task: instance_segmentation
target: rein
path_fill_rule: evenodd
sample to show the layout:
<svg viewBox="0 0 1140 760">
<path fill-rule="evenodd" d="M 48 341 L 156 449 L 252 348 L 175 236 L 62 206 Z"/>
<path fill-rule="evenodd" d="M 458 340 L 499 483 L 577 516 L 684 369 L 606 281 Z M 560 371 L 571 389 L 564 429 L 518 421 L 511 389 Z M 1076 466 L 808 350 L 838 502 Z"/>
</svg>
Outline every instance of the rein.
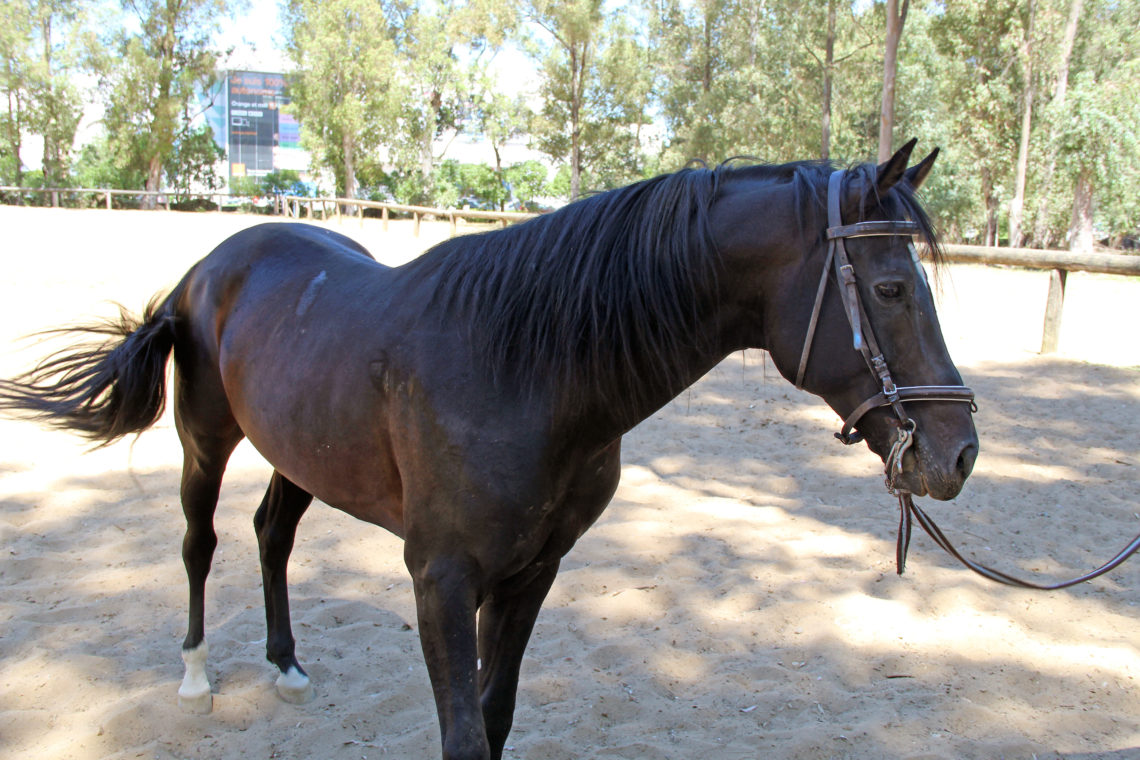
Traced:
<svg viewBox="0 0 1140 760">
<path fill-rule="evenodd" d="M 933 520 L 915 504 L 911 492 L 895 487 L 902 470 L 903 456 L 913 443 L 918 424 L 905 412 L 903 401 L 948 401 L 968 403 L 972 412 L 977 412 L 974 391 L 963 385 L 933 386 L 895 386 L 858 294 L 854 269 L 850 262 L 844 242 L 847 238 L 881 236 L 913 236 L 921 230 L 915 221 L 868 221 L 842 225 L 840 201 L 844 170 L 831 173 L 828 188 L 828 248 L 796 375 L 795 386 L 801 389 L 831 272 L 833 267 L 845 313 L 852 330 L 854 347 L 863 357 L 870 371 L 881 386 L 881 391 L 860 404 L 847 416 L 835 437 L 848 446 L 864 439 L 854 426 L 871 410 L 889 405 L 898 420 L 897 435 L 885 460 L 885 481 L 888 492 L 898 497 L 900 512 L 896 554 L 897 574 L 903 575 L 914 521 L 918 523 L 937 545 L 973 572 L 996 582 L 1015 587 L 1039 590 L 1057 590 L 1077 585 L 1111 571 L 1140 549 L 1140 536 L 1102 566 L 1079 577 L 1053 584 L 1039 584 L 1022 580 L 965 558 L 953 545 Z M 918 260 L 912 245 L 911 252 L 918 267 Z"/>
</svg>

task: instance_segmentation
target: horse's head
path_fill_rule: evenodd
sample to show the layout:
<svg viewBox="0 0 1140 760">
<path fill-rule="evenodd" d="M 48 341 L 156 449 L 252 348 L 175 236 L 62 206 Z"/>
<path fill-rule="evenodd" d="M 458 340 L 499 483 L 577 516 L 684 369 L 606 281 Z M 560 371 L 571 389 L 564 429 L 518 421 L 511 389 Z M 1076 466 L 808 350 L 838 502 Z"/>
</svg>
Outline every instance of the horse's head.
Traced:
<svg viewBox="0 0 1140 760">
<path fill-rule="evenodd" d="M 933 232 L 914 195 L 933 165 L 937 150 L 912 168 L 906 169 L 914 140 L 883 164 L 833 173 L 828 184 L 828 209 L 811 202 L 794 210 L 804 225 L 809 254 L 791 263 L 784 255 L 783 287 L 769 288 L 764 307 L 764 340 L 781 372 L 801 387 L 819 395 L 846 421 L 840 438 L 848 444 L 863 439 L 886 463 L 891 487 L 941 500 L 956 497 L 971 471 L 979 446 L 972 419 L 973 397 L 950 358 L 937 319 L 931 289 L 911 241 L 914 234 L 922 235 L 934 250 Z"/>
</svg>

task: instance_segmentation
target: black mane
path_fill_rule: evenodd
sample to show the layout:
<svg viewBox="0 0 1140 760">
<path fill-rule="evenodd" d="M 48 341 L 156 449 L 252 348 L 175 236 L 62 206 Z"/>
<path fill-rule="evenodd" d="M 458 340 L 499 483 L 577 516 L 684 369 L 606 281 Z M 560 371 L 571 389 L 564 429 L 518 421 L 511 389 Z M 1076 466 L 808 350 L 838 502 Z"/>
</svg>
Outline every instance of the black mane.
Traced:
<svg viewBox="0 0 1140 760">
<path fill-rule="evenodd" d="M 718 259 L 708 212 L 726 179 L 746 173 L 776 183 L 793 183 L 797 206 L 805 212 L 813 205 L 826 209 L 827 179 L 835 167 L 828 162 L 810 161 L 778 165 L 725 163 L 713 169 L 695 166 L 580 200 L 556 211 L 500 231 L 455 238 L 437 246 L 431 257 L 440 274 L 435 301 L 456 317 L 467 320 L 472 347 L 501 380 L 506 368 L 517 367 L 515 378 L 525 389 L 545 380 L 561 388 L 566 403 L 588 395 L 613 404 L 638 405 L 643 399 L 629 397 L 629 393 L 648 384 L 627 382 L 636 373 L 655 372 L 665 387 L 682 390 L 669 358 L 704 345 L 712 338 L 701 331 L 701 306 L 695 295 L 715 293 Z M 881 202 L 889 213 L 916 220 L 935 249 L 932 226 L 907 183 L 903 182 Z M 874 177 L 874 164 L 852 167 L 847 182 Z M 648 356 L 661 358 L 648 367 L 643 358 Z"/>
</svg>

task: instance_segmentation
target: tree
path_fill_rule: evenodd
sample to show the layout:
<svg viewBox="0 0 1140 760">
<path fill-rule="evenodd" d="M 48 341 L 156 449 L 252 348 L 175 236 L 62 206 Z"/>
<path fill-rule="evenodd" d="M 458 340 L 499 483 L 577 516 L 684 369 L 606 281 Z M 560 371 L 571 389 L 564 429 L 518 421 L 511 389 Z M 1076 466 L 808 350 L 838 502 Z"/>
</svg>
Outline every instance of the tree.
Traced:
<svg viewBox="0 0 1140 760">
<path fill-rule="evenodd" d="M 886 0 L 886 32 L 884 53 L 883 82 L 880 115 L 878 150 L 878 161 L 881 163 L 889 159 L 893 152 L 893 131 L 895 120 L 895 87 L 896 83 L 898 50 L 909 7 L 909 0 L 904 0 L 900 9 L 898 0 Z"/>
<path fill-rule="evenodd" d="M 81 61 L 85 57 L 83 28 L 84 22 L 84 6 L 74 0 L 39 0 L 30 6 L 39 54 L 33 60 L 29 85 L 30 109 L 27 126 L 30 131 L 41 136 L 43 143 L 42 163 L 44 186 L 59 186 L 65 184 L 72 147 L 83 109 L 80 95 L 73 80 L 75 74 L 85 69 Z"/>
<path fill-rule="evenodd" d="M 286 10 L 288 52 L 299 69 L 290 86 L 291 109 L 301 123 L 302 142 L 312 153 L 315 165 L 332 168 L 339 196 L 357 198 L 357 165 L 361 155 L 376 151 L 382 144 L 393 142 L 399 132 L 401 112 L 410 98 L 397 60 L 394 33 L 381 8 L 369 0 L 290 0 Z"/>
<path fill-rule="evenodd" d="M 647 48 L 636 36 L 625 17 L 603 13 L 603 0 L 575 0 L 568 2 L 533 0 L 526 5 L 526 16 L 545 32 L 544 41 L 532 40 L 531 54 L 542 63 L 542 108 L 530 126 L 536 147 L 557 161 L 566 161 L 569 168 L 569 194 L 572 201 L 581 195 L 583 174 L 592 170 L 601 186 L 624 182 L 642 175 L 641 127 L 649 122 L 647 112 L 652 85 Z"/>
<path fill-rule="evenodd" d="M 957 154 L 970 156 L 971 182 L 981 199 L 981 243 L 994 246 L 998 243 L 1000 211 L 1004 205 L 1004 195 L 1011 182 L 1009 167 L 1015 164 L 1019 132 L 1018 106 L 1019 92 L 1016 70 L 1022 34 L 1017 0 L 961 0 L 951 12 L 930 19 L 930 39 L 940 58 L 933 63 L 942 70 L 932 72 L 940 81 L 938 100 L 947 105 L 943 118 L 948 126 Z"/>
<path fill-rule="evenodd" d="M 208 124 L 201 127 L 184 131 L 179 137 L 163 161 L 163 172 L 176 192 L 186 195 L 196 189 L 214 190 L 223 187 L 224 181 L 217 175 L 216 165 L 225 158 L 225 151 L 216 145 L 212 128 Z"/>
<path fill-rule="evenodd" d="M 1116 232 L 1112 208 L 1097 212 L 1093 199 L 1100 198 L 1109 203 L 1121 196 L 1135 196 L 1135 180 L 1140 173 L 1140 107 L 1135 96 L 1135 87 L 1140 78 L 1140 47 L 1133 32 L 1140 23 L 1140 2 L 1099 2 L 1091 5 L 1086 23 L 1082 23 L 1078 34 L 1084 42 L 1074 51 L 1066 96 L 1056 127 L 1057 166 L 1073 189 L 1068 229 L 1069 248 L 1075 251 L 1090 251 L 1094 242 L 1094 213 L 1105 225 L 1105 232 Z M 1131 225 L 1140 221 L 1133 215 Z"/>
<path fill-rule="evenodd" d="M 113 140 L 118 143 L 116 152 L 145 173 L 147 191 L 157 191 L 162 187 L 164 169 L 179 142 L 189 138 L 195 114 L 192 109 L 200 92 L 208 91 L 216 79 L 219 53 L 211 48 L 210 38 L 229 9 L 225 0 L 123 0 L 124 9 L 133 15 L 140 31 L 135 34 L 120 34 L 118 41 L 120 60 L 109 75 L 109 94 L 104 123 Z"/>
<path fill-rule="evenodd" d="M 28 120 L 29 52 L 33 35 L 31 14 L 26 3 L 21 0 L 0 0 L 0 11 L 3 15 L 4 22 L 0 27 L 0 84 L 3 88 L 6 101 L 6 110 L 0 117 L 3 145 L 0 149 L 0 176 L 5 184 L 11 183 L 18 186 L 22 184 L 23 164 L 20 156 L 24 131 Z"/>
<path fill-rule="evenodd" d="M 865 154 L 867 142 L 876 136 L 875 115 L 869 108 L 874 82 L 872 47 L 880 44 L 868 30 L 867 15 L 877 12 L 874 7 L 858 9 L 855 3 L 838 0 L 824 4 L 803 0 L 774 4 L 748 0 L 706 0 L 690 3 L 679 0 L 665 0 L 656 7 L 651 24 L 659 75 L 660 109 L 670 132 L 665 164 L 676 165 L 693 158 L 712 163 L 743 154 L 771 161 L 790 160 L 810 155 Z"/>
<path fill-rule="evenodd" d="M 527 17 L 545 31 L 554 42 L 542 52 L 544 105 L 540 121 L 536 122 L 539 149 L 556 159 L 568 159 L 570 170 L 570 200 L 576 199 L 580 195 L 583 160 L 583 123 L 585 119 L 587 78 L 591 75 L 598 44 L 597 33 L 603 24 L 602 0 L 572 0 L 568 2 L 555 2 L 551 0 L 534 0 L 526 6 Z"/>
<path fill-rule="evenodd" d="M 1027 0 L 1026 14 L 1027 19 L 1019 53 L 1023 74 L 1021 102 L 1021 128 L 1016 167 L 1015 186 L 1014 196 L 1010 203 L 1009 218 L 1009 246 L 1020 247 L 1023 243 L 1022 225 L 1033 117 L 1033 104 L 1036 86 L 1034 78 L 1034 64 L 1033 55 L 1036 14 L 1036 0 Z"/>
</svg>

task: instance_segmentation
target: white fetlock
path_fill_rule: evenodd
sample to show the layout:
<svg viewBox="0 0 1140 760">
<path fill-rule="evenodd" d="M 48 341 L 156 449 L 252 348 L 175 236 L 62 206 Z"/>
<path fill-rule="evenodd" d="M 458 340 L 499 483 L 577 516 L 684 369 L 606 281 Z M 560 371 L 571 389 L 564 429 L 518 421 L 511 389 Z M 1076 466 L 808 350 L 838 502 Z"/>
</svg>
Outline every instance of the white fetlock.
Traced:
<svg viewBox="0 0 1140 760">
<path fill-rule="evenodd" d="M 308 676 L 303 673 L 295 666 L 290 666 L 286 672 L 280 674 L 276 681 L 276 689 L 281 699 L 292 704 L 303 704 L 312 700 L 315 696 L 315 692 Z"/>
<path fill-rule="evenodd" d="M 178 691 L 178 700 L 180 709 L 185 712 L 195 714 L 209 714 L 212 709 L 212 694 L 205 668 L 208 652 L 207 644 L 204 639 L 197 647 L 187 650 L 182 650 L 182 656 L 185 666 L 185 675 Z"/>
</svg>

